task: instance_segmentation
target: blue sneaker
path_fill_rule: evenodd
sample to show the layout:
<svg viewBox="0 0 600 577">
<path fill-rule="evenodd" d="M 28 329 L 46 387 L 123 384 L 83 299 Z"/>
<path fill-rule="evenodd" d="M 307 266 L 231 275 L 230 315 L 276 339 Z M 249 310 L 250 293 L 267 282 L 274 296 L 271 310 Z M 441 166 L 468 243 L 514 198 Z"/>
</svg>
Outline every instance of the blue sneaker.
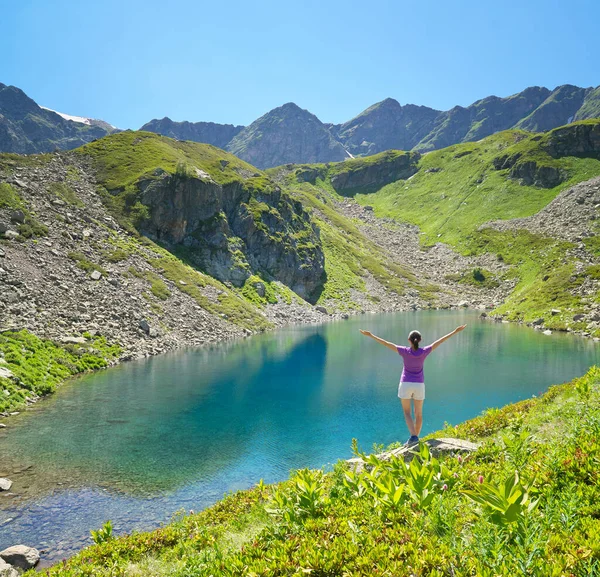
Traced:
<svg viewBox="0 0 600 577">
<path fill-rule="evenodd" d="M 410 437 L 405 444 L 405 446 L 409 447 L 419 443 L 419 437 L 415 435 L 411 435 Z"/>
</svg>

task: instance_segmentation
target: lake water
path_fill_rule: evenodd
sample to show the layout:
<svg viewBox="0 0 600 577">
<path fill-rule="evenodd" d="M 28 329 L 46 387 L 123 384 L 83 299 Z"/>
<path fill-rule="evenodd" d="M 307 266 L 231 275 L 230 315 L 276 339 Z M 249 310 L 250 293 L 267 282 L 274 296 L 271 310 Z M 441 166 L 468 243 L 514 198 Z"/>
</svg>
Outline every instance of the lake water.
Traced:
<svg viewBox="0 0 600 577">
<path fill-rule="evenodd" d="M 13 491 L 20 497 L 0 496 L 0 549 L 20 542 L 46 550 L 45 562 L 59 559 L 90 543 L 89 531 L 111 518 L 118 532 L 152 528 L 169 521 L 178 510 L 199 510 L 217 501 L 227 492 L 250 487 L 263 478 L 267 483 L 282 480 L 295 468 L 328 466 L 339 458 L 351 458 L 351 439 L 356 436 L 362 449 L 369 451 L 374 443 L 388 444 L 408 437 L 396 391 L 402 366 L 401 357 L 357 332 L 360 327 L 399 344 L 405 344 L 409 330 L 420 329 L 425 344 L 445 334 L 459 324 L 468 323 L 468 328 L 433 352 L 425 364 L 426 397 L 422 435 L 475 416 L 490 407 L 497 407 L 544 392 L 550 385 L 570 380 L 598 362 L 598 344 L 565 334 L 547 336 L 527 328 L 479 320 L 473 311 L 426 311 L 387 315 L 369 315 L 319 326 L 300 326 L 206 349 L 192 350 L 129 363 L 71 382 L 27 412 L 8 420 L 8 427 L 0 431 L 0 475 L 14 479 Z"/>
</svg>

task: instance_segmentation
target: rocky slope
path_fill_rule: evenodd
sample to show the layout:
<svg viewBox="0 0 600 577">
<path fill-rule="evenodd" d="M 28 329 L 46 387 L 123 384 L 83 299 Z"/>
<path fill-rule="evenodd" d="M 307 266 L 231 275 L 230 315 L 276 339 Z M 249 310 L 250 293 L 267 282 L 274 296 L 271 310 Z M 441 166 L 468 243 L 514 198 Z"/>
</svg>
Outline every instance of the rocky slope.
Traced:
<svg viewBox="0 0 600 577">
<path fill-rule="evenodd" d="M 11 152 L 23 154 L 28 154 L 75 148 L 85 143 L 104 136 L 115 130 L 106 123 L 100 122 L 83 123 L 65 119 L 62 115 L 53 111 L 39 106 L 20 89 L 0 83 L 0 152 Z"/>
<path fill-rule="evenodd" d="M 345 123 L 331 127 L 331 131 L 350 153 L 355 156 L 365 156 L 391 149 L 402 150 L 411 150 L 430 133 L 436 119 L 442 112 L 423 106 L 417 106 L 409 104 L 403 106 L 394 99 L 389 98 L 368 108 L 356 117 Z"/>
</svg>

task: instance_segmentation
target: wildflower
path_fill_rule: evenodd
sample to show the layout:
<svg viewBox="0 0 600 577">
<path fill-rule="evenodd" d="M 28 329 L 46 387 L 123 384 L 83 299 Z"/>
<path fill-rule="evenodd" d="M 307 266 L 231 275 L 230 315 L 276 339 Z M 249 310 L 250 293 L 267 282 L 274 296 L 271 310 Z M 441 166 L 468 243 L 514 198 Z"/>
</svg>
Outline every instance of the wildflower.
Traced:
<svg viewBox="0 0 600 577">
<path fill-rule="evenodd" d="M 483 475 L 479 475 L 478 480 L 478 481 L 481 485 L 482 483 L 483 485 L 484 479 Z"/>
<path fill-rule="evenodd" d="M 462 456 L 459 455 L 457 458 L 459 464 L 462 464 L 463 462 L 463 460 Z"/>
<path fill-rule="evenodd" d="M 444 484 L 442 488 L 442 491 L 446 491 L 448 488 L 447 484 Z"/>
<path fill-rule="evenodd" d="M 453 476 L 454 478 L 458 478 L 458 474 L 455 472 L 454 471 Z"/>
</svg>

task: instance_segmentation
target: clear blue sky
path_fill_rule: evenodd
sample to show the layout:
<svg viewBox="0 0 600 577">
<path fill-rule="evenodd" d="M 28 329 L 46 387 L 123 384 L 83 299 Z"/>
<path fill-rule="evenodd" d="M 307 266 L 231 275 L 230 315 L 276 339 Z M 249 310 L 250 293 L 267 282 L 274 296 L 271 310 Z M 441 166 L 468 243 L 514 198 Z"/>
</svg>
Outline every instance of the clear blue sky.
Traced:
<svg viewBox="0 0 600 577">
<path fill-rule="evenodd" d="M 246 124 L 278 105 L 292 101 L 316 114 L 323 122 L 344 122 L 375 102 L 386 98 L 443 109 L 464 105 L 491 94 L 506 96 L 536 84 L 552 88 L 565 82 L 587 87 L 600 85 L 598 30 L 600 7 L 598 0 L 503 0 L 499 2 L 466 0 L 380 0 L 230 1 L 175 0 L 0 0 L 3 27 L 0 36 L 0 82 L 20 87 L 39 104 L 71 114 L 101 118 L 121 128 L 137 128 L 152 118 Z"/>
</svg>

